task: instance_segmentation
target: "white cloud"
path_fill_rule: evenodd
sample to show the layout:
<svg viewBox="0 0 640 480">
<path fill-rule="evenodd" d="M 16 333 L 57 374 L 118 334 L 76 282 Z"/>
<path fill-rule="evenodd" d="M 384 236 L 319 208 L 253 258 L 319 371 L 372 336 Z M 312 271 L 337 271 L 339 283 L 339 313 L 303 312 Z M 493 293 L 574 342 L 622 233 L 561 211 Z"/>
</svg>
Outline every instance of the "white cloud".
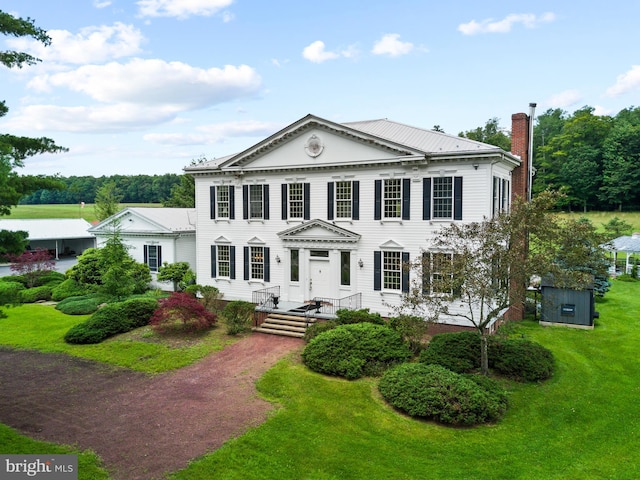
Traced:
<svg viewBox="0 0 640 480">
<path fill-rule="evenodd" d="M 226 12 L 223 12 L 222 17 L 223 22 L 226 23 L 231 22 L 235 17 L 235 16 L 232 12 L 228 11 L 224 11 Z"/>
<path fill-rule="evenodd" d="M 332 52 L 325 51 L 325 43 L 319 40 L 312 43 L 303 49 L 303 57 L 308 60 L 315 63 L 321 63 L 325 61 L 339 58 L 341 56 L 339 54 Z"/>
<path fill-rule="evenodd" d="M 556 94 L 550 97 L 545 103 L 551 108 L 565 108 L 580 102 L 583 98 L 577 90 L 567 90 Z"/>
<path fill-rule="evenodd" d="M 616 83 L 611 87 L 607 89 L 606 94 L 609 96 L 617 96 L 639 88 L 640 88 L 640 65 L 633 65 L 629 71 L 617 77 Z"/>
<path fill-rule="evenodd" d="M 165 145 L 194 145 L 223 143 L 228 139 L 234 137 L 256 137 L 263 138 L 282 128 L 282 125 L 273 123 L 254 121 L 247 121 L 243 122 L 227 122 L 218 124 L 204 125 L 196 128 L 197 132 L 193 133 L 158 133 L 148 134 L 144 136 L 144 140 Z"/>
<path fill-rule="evenodd" d="M 612 109 L 608 108 L 598 105 L 596 105 L 592 108 L 594 108 L 593 114 L 597 116 L 610 116 L 614 114 L 616 112 Z"/>
<path fill-rule="evenodd" d="M 73 91 L 81 92 L 100 102 L 113 103 L 120 102 L 153 106 L 164 105 L 180 110 L 196 109 L 255 94 L 260 87 L 261 79 L 254 69 L 245 65 L 235 66 L 227 65 L 223 68 L 212 68 L 208 69 L 196 68 L 181 62 L 168 62 L 156 59 L 133 59 L 125 64 L 114 62 L 103 65 L 86 65 L 72 71 L 41 76 L 29 83 L 30 87 L 45 91 L 54 87 L 65 87 Z"/>
<path fill-rule="evenodd" d="M 92 26 L 81 29 L 79 33 L 74 34 L 66 30 L 50 30 L 46 33 L 52 38 L 51 45 L 47 47 L 36 41 L 23 38 L 6 40 L 12 48 L 22 51 L 26 51 L 47 62 L 55 62 L 71 64 L 99 63 L 110 59 L 130 56 L 140 52 L 144 37 L 136 27 L 117 22 L 111 26 Z"/>
<path fill-rule="evenodd" d="M 399 34 L 387 34 L 375 43 L 371 53 L 378 55 L 386 55 L 394 57 L 407 54 L 413 50 L 414 46 L 411 42 L 403 42 L 399 40 L 400 36 Z"/>
<path fill-rule="evenodd" d="M 105 1 L 98 0 L 94 0 L 93 4 L 95 8 L 101 9 L 107 7 L 111 5 L 113 3 L 109 0 L 103 0 Z"/>
<path fill-rule="evenodd" d="M 458 26 L 458 31 L 466 35 L 472 35 L 484 33 L 505 33 L 510 32 L 514 25 L 521 24 L 526 28 L 535 28 L 545 23 L 549 23 L 556 20 L 556 14 L 548 12 L 539 16 L 532 14 L 513 14 L 507 15 L 503 20 L 486 19 L 479 22 L 473 20 L 469 22 Z"/>
<path fill-rule="evenodd" d="M 175 17 L 180 19 L 184 19 L 193 16 L 210 16 L 231 5 L 234 0 L 139 0 L 137 4 L 139 8 L 139 14 L 143 17 Z"/>
</svg>

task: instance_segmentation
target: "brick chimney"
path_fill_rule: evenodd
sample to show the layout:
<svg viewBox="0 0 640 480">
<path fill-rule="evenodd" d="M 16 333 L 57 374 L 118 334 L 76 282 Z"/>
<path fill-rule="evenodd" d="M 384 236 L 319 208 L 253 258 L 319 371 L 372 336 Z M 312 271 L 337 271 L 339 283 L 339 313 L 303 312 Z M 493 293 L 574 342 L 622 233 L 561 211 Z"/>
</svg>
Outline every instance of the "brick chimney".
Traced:
<svg viewBox="0 0 640 480">
<path fill-rule="evenodd" d="M 511 198 L 513 203 L 518 197 L 526 200 L 530 198 L 530 166 L 529 157 L 531 126 L 532 117 L 535 104 L 530 104 L 532 111 L 531 116 L 524 113 L 517 113 L 512 115 L 512 123 L 511 140 L 512 142 L 511 153 L 519 157 L 522 163 L 512 171 L 511 183 L 512 191 Z M 525 315 L 524 305 L 526 296 L 526 286 L 517 284 L 512 280 L 510 285 L 511 305 L 505 315 L 505 319 L 510 320 L 523 320 Z M 528 240 L 526 237 L 523 241 L 528 245 Z"/>
<path fill-rule="evenodd" d="M 530 117 L 524 113 L 517 113 L 512 115 L 511 143 L 512 141 L 511 153 L 519 157 L 522 163 L 512 171 L 512 202 L 518 197 L 527 199 L 529 195 L 529 146 L 530 140 L 529 136 L 530 130 Z"/>
</svg>

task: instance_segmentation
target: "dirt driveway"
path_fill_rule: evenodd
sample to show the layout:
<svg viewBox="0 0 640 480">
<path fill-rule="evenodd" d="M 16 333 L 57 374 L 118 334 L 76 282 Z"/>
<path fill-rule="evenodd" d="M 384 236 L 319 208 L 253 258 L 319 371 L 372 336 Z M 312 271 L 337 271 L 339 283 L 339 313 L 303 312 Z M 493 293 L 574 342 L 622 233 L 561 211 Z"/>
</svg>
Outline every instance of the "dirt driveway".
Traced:
<svg viewBox="0 0 640 480">
<path fill-rule="evenodd" d="M 122 480 L 164 479 L 164 473 L 185 468 L 189 460 L 219 448 L 224 442 L 263 422 L 274 406 L 256 396 L 255 381 L 278 360 L 288 353 L 302 348 L 303 342 L 299 339 L 254 333 L 246 338 L 192 365 L 173 372 L 152 376 L 63 355 L 4 349 L 0 348 L 0 421 L 31 437 L 63 444 L 75 444 L 82 449 L 92 449 L 101 456 L 114 479 Z"/>
</svg>

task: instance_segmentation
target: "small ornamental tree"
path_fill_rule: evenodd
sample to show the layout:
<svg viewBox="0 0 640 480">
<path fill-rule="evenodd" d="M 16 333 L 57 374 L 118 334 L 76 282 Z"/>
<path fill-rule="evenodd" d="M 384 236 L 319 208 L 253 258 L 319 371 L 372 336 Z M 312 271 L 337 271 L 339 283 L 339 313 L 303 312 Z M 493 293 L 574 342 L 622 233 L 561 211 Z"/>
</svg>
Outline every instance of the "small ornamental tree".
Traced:
<svg viewBox="0 0 640 480">
<path fill-rule="evenodd" d="M 54 269 L 55 263 L 51 255 L 47 250 L 41 249 L 37 249 L 33 251 L 26 251 L 19 255 L 10 255 L 9 258 L 12 263 L 10 267 L 11 270 L 23 276 L 26 280 L 26 285 L 29 289 L 35 286 L 37 281 L 40 276 Z"/>
<path fill-rule="evenodd" d="M 188 330 L 204 330 L 214 325 L 217 319 L 217 316 L 205 308 L 200 301 L 190 294 L 181 292 L 173 292 L 170 296 L 159 300 L 159 306 L 155 311 L 149 322 L 157 331 L 165 331 L 174 327 L 176 323 L 181 322 L 184 328 Z"/>
<path fill-rule="evenodd" d="M 174 291 L 183 291 L 186 286 L 185 277 L 190 277 L 192 273 L 188 262 L 178 262 L 170 264 L 168 262 L 164 262 L 162 266 L 158 270 L 157 281 L 169 281 L 173 283 Z"/>
</svg>

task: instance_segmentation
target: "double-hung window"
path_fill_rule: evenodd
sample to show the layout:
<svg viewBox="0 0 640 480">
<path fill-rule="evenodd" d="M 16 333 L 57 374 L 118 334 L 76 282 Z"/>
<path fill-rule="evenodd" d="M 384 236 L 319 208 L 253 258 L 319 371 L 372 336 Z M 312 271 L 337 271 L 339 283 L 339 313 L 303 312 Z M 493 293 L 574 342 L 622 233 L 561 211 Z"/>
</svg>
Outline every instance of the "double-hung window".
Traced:
<svg viewBox="0 0 640 480">
<path fill-rule="evenodd" d="M 383 251 L 374 251 L 374 290 L 385 290 L 403 292 L 409 292 L 409 270 L 408 266 L 409 260 L 409 253 L 393 250 L 385 250 Z"/>
<path fill-rule="evenodd" d="M 283 220 L 310 220 L 310 183 L 290 183 L 281 185 L 281 198 L 282 202 L 281 206 L 282 216 Z"/>
<path fill-rule="evenodd" d="M 493 214 L 495 215 L 500 212 L 509 212 L 510 203 L 509 199 L 510 193 L 510 184 L 509 180 L 502 178 L 493 176 Z"/>
<path fill-rule="evenodd" d="M 219 245 L 217 250 L 217 269 L 219 277 L 230 277 L 230 245 Z"/>
<path fill-rule="evenodd" d="M 374 187 L 374 220 L 383 220 L 388 219 L 395 220 L 399 219 L 406 220 L 410 220 L 410 179 L 406 178 L 405 179 L 391 178 L 393 179 L 375 180 Z"/>
<path fill-rule="evenodd" d="M 244 279 L 249 281 L 253 280 L 270 281 L 270 272 L 269 247 L 257 246 L 252 245 L 244 247 Z"/>
<path fill-rule="evenodd" d="M 455 275 L 454 276 L 456 266 L 453 261 L 460 258 L 450 253 L 440 252 L 423 252 L 422 272 L 423 292 L 426 294 L 434 294 L 459 295 L 458 288 Z"/>
<path fill-rule="evenodd" d="M 359 220 L 359 181 L 341 180 L 342 181 L 330 182 L 327 184 L 328 188 L 328 197 L 327 220 Z"/>
<path fill-rule="evenodd" d="M 463 195 L 462 193 L 463 177 L 440 176 L 438 177 L 428 177 L 423 179 L 423 220 L 462 220 L 462 205 Z"/>
<path fill-rule="evenodd" d="M 226 244 L 217 244 L 215 245 L 211 245 L 211 278 L 222 278 L 235 279 L 236 277 L 235 268 L 235 246 Z"/>
<path fill-rule="evenodd" d="M 243 218 L 247 220 L 269 220 L 269 185 L 252 184 L 250 185 L 243 185 Z"/>
<path fill-rule="evenodd" d="M 219 186 L 217 189 L 217 211 L 220 218 L 230 218 L 230 203 L 229 186 L 224 186 Z"/>
<path fill-rule="evenodd" d="M 234 186 L 229 185 L 210 186 L 210 219 L 234 219 Z"/>
<path fill-rule="evenodd" d="M 335 183 L 336 195 L 336 218 L 344 218 L 348 219 L 352 217 L 352 181 L 340 181 Z"/>
<path fill-rule="evenodd" d="M 161 251 L 161 246 L 157 245 L 144 245 L 144 263 L 149 266 L 150 272 L 157 272 L 162 264 Z"/>
<path fill-rule="evenodd" d="M 401 179 L 386 179 L 384 182 L 383 199 L 384 205 L 383 210 L 384 214 L 384 218 L 401 218 L 401 189 Z"/>
<path fill-rule="evenodd" d="M 289 208 L 289 218 L 294 219 L 302 219 L 304 214 L 304 208 L 303 183 L 294 183 L 289 185 L 288 192 L 289 200 L 288 198 Z"/>
</svg>

